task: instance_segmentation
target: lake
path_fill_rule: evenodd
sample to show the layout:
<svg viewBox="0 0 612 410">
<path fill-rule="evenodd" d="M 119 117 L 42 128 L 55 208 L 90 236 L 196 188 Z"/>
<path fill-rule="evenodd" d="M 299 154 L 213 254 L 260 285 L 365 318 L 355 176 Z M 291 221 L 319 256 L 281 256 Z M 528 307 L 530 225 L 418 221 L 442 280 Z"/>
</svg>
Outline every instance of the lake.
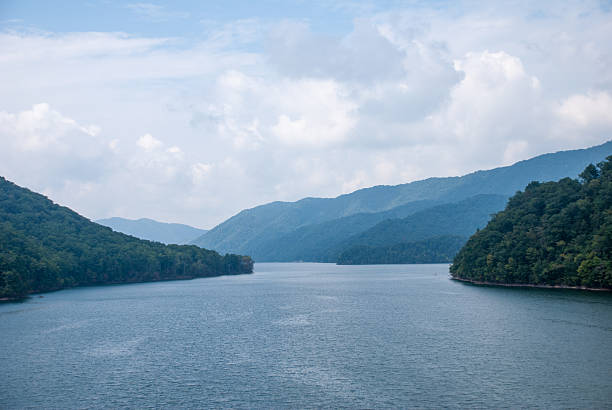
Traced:
<svg viewBox="0 0 612 410">
<path fill-rule="evenodd" d="M 33 297 L 24 303 L 0 304 L 0 408 L 94 408 L 103 407 L 172 408 L 199 407 L 264 408 L 344 407 L 373 408 L 441 407 L 460 408 L 490 407 L 609 408 L 612 402 L 612 294 L 579 291 L 478 287 L 449 280 L 448 265 L 337 266 L 332 264 L 289 263 L 257 263 L 254 274 L 193 280 L 72 289 Z"/>
</svg>

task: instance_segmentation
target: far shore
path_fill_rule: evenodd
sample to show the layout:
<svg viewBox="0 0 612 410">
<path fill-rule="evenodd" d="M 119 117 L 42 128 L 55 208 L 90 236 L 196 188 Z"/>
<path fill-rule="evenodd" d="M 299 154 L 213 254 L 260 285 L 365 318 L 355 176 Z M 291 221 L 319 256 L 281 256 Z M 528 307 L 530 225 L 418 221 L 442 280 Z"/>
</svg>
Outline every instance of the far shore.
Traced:
<svg viewBox="0 0 612 410">
<path fill-rule="evenodd" d="M 612 289 L 604 288 L 594 288 L 579 286 L 553 285 L 522 284 L 512 284 L 491 282 L 470 280 L 471 279 L 458 278 L 450 276 L 450 279 L 474 285 L 481 286 L 509 287 L 522 288 L 530 288 L 553 289 L 563 289 L 580 290 L 600 292 L 612 292 Z"/>
</svg>

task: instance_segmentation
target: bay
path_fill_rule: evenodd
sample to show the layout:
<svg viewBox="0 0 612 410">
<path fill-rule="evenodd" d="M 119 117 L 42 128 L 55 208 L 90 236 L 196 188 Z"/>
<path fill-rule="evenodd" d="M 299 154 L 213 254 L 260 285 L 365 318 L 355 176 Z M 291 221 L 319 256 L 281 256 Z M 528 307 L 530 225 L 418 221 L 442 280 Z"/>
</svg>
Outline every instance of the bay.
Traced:
<svg viewBox="0 0 612 410">
<path fill-rule="evenodd" d="M 197 408 L 208 407 L 255 408 L 442 408 L 495 408 L 504 407 L 573 408 L 607 408 L 612 402 L 612 295 L 580 291 L 478 287 L 449 280 L 448 265 L 341 266 L 305 263 L 257 263 L 254 274 L 181 281 L 72 289 L 33 297 L 23 303 L 0 304 L 0 408 Z"/>
</svg>

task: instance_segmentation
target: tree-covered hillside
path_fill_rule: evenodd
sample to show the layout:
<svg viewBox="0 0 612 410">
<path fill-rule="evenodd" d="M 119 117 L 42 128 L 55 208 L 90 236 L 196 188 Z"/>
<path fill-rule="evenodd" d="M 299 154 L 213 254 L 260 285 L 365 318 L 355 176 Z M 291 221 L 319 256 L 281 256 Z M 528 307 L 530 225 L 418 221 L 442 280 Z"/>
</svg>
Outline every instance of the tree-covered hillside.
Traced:
<svg viewBox="0 0 612 410">
<path fill-rule="evenodd" d="M 181 279 L 253 272 L 251 258 L 237 255 L 221 256 L 216 252 L 192 246 L 164 245 L 160 243 L 142 240 L 116 232 L 90 221 L 67 208 L 59 206 L 43 196 L 16 185 L 0 177 L 0 299 L 10 299 L 22 297 L 30 293 L 41 292 L 82 285 Z"/>
<path fill-rule="evenodd" d="M 451 262 L 453 258 L 465 243 L 468 238 L 459 236 L 441 236 L 418 241 L 410 242 L 380 247 L 372 247 L 363 245 L 352 247 L 342 252 L 338 258 L 338 264 L 345 265 L 386 264 L 410 264 L 443 263 Z"/>
<path fill-rule="evenodd" d="M 497 214 L 484 229 L 472 236 L 456 257 L 450 271 L 454 278 L 473 281 L 506 284 L 522 284 L 570 286 L 612 289 L 612 156 L 596 166 L 590 165 L 580 175 L 580 180 L 565 178 L 558 182 L 540 183 L 534 182 L 511 198 L 505 210 Z"/>
<path fill-rule="evenodd" d="M 499 195 L 478 195 L 455 203 L 444 204 L 420 211 L 404 218 L 386 220 L 363 232 L 349 239 L 343 243 L 343 250 L 358 246 L 383 247 L 397 244 L 424 240 L 434 237 L 452 235 L 467 238 L 473 234 L 476 230 L 485 226 L 493 214 L 503 209 L 507 201 L 507 197 Z"/>
<path fill-rule="evenodd" d="M 405 218 L 384 220 L 373 227 L 344 241 L 339 248 L 335 249 L 335 258 L 339 264 L 378 264 L 401 263 L 441 263 L 450 262 L 472 234 L 487 224 L 493 214 L 504 208 L 508 198 L 500 195 L 477 195 L 459 202 L 439 205 L 417 212 Z"/>
</svg>

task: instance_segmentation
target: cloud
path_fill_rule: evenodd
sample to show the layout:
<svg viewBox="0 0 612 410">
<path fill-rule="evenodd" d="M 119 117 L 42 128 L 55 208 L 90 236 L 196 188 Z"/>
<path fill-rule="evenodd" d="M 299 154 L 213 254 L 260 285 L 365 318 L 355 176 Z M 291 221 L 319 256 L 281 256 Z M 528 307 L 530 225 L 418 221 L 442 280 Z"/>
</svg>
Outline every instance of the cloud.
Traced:
<svg viewBox="0 0 612 410">
<path fill-rule="evenodd" d="M 0 111 L 0 144 L 4 147 L 0 151 L 1 175 L 28 183 L 41 190 L 60 186 L 67 180 L 96 180 L 103 177 L 106 171 L 106 162 L 101 160 L 110 152 L 107 141 L 100 137 L 101 128 L 96 125 L 83 125 L 55 110 L 48 103 L 39 103 L 23 111 L 16 113 Z"/>
<path fill-rule="evenodd" d="M 52 145 L 66 149 L 70 149 L 72 145 L 67 146 L 65 137 L 74 133 L 81 133 L 93 138 L 100 132 L 100 128 L 95 125 L 91 125 L 85 126 L 78 124 L 75 120 L 65 117 L 57 111 L 52 110 L 48 103 L 40 103 L 34 105 L 31 110 L 23 111 L 17 114 L 12 114 L 5 112 L 0 112 L 0 131 L 5 135 L 9 135 L 14 137 L 13 143 L 16 148 L 23 151 L 35 151 L 44 149 Z"/>
<path fill-rule="evenodd" d="M 268 45 L 269 58 L 272 64 L 287 75 L 298 77 L 305 77 L 340 78 L 344 81 L 371 82 L 398 79 L 403 76 L 402 60 L 405 54 L 389 41 L 372 22 L 364 19 L 357 19 L 353 30 L 348 36 L 341 38 L 336 38 L 313 33 L 305 22 L 295 21 L 284 21 L 277 25 L 271 30 Z"/>
<path fill-rule="evenodd" d="M 573 95 L 564 100 L 560 105 L 557 114 L 580 127 L 592 127 L 605 129 L 612 126 L 612 96 L 607 92 L 600 91 L 598 92 L 589 92 L 584 95 Z"/>
<path fill-rule="evenodd" d="M 195 107 L 191 124 L 205 132 L 215 133 L 231 142 L 236 149 L 255 150 L 271 144 L 280 144 L 295 148 L 324 147 L 340 143 L 346 140 L 354 123 L 353 112 L 356 106 L 348 94 L 348 90 L 339 83 L 328 79 L 261 79 L 235 70 L 231 70 L 219 75 L 214 89 L 204 103 Z"/>
<path fill-rule="evenodd" d="M 256 18 L 248 18 L 236 20 L 224 24 L 213 20 L 201 20 L 200 23 L 207 37 L 207 42 L 214 44 L 216 48 L 233 49 L 253 44 L 260 40 L 267 30 L 268 24 L 260 19 Z"/>
<path fill-rule="evenodd" d="M 184 19 L 190 16 L 189 12 L 173 11 L 169 11 L 164 7 L 156 4 L 148 3 L 133 3 L 125 6 L 139 16 L 154 22 L 162 22 L 175 19 Z"/>
<path fill-rule="evenodd" d="M 490 52 L 486 50 L 478 53 L 471 52 L 454 62 L 455 69 L 463 73 L 465 77 L 451 90 L 449 102 L 443 109 L 433 117 L 433 122 L 463 143 L 476 142 L 480 143 L 491 142 L 503 142 L 517 137 L 517 133 L 524 132 L 525 125 L 534 123 L 534 111 L 540 103 L 540 83 L 537 78 L 526 73 L 520 59 L 503 52 Z"/>
<path fill-rule="evenodd" d="M 167 43 L 169 40 L 165 38 L 152 38 L 134 37 L 124 33 L 112 33 L 94 32 L 57 34 L 41 32 L 32 33 L 28 32 L 6 32 L 0 34 L 0 47 L 2 51 L 0 55 L 0 62 L 6 64 L 22 64 L 35 63 L 39 61 L 70 63 L 74 59 L 80 64 L 86 59 L 91 58 L 103 60 L 113 56 L 126 56 L 143 53 L 154 49 Z M 24 68 L 29 68 L 26 64 Z"/>
<path fill-rule="evenodd" d="M 183 151 L 178 147 L 176 146 L 172 146 L 167 149 L 167 152 L 177 156 L 181 156 L 183 155 Z"/>
<path fill-rule="evenodd" d="M 200 163 L 192 164 L 191 171 L 194 184 L 198 185 L 203 183 L 205 179 L 209 174 L 211 170 L 212 166 L 209 164 Z"/>
<path fill-rule="evenodd" d="M 162 146 L 163 144 L 162 142 L 156 139 L 150 134 L 146 134 L 142 136 L 137 140 L 137 145 L 143 149 L 148 152 L 150 152 Z"/>
<path fill-rule="evenodd" d="M 270 130 L 280 143 L 288 145 L 301 146 L 317 146 L 322 147 L 345 141 L 355 123 L 353 110 L 357 107 L 349 98 L 345 98 L 341 85 L 331 80 L 304 80 L 285 84 L 281 89 L 277 89 L 277 94 L 273 102 L 281 113 L 277 116 L 277 120 Z"/>
<path fill-rule="evenodd" d="M 201 21 L 202 33 L 190 38 L 155 37 L 113 32 L 82 33 L 0 32 L 0 76 L 4 85 L 0 103 L 0 173 L 95 218 L 108 216 L 149 217 L 210 227 L 244 208 L 275 200 L 294 200 L 307 196 L 333 196 L 376 184 L 395 184 L 432 176 L 456 175 L 506 164 L 541 153 L 598 144 L 612 137 L 612 55 L 610 15 L 595 2 L 537 3 L 521 1 L 490 6 L 468 2 L 445 3 L 443 8 L 424 3 L 375 8 L 366 13 L 349 7 L 341 9 L 355 18 L 349 31 L 321 30 L 314 20 L 276 20 L 271 14 L 234 21 Z M 130 9 L 150 18 L 172 12 L 154 4 L 140 3 Z"/>
</svg>

